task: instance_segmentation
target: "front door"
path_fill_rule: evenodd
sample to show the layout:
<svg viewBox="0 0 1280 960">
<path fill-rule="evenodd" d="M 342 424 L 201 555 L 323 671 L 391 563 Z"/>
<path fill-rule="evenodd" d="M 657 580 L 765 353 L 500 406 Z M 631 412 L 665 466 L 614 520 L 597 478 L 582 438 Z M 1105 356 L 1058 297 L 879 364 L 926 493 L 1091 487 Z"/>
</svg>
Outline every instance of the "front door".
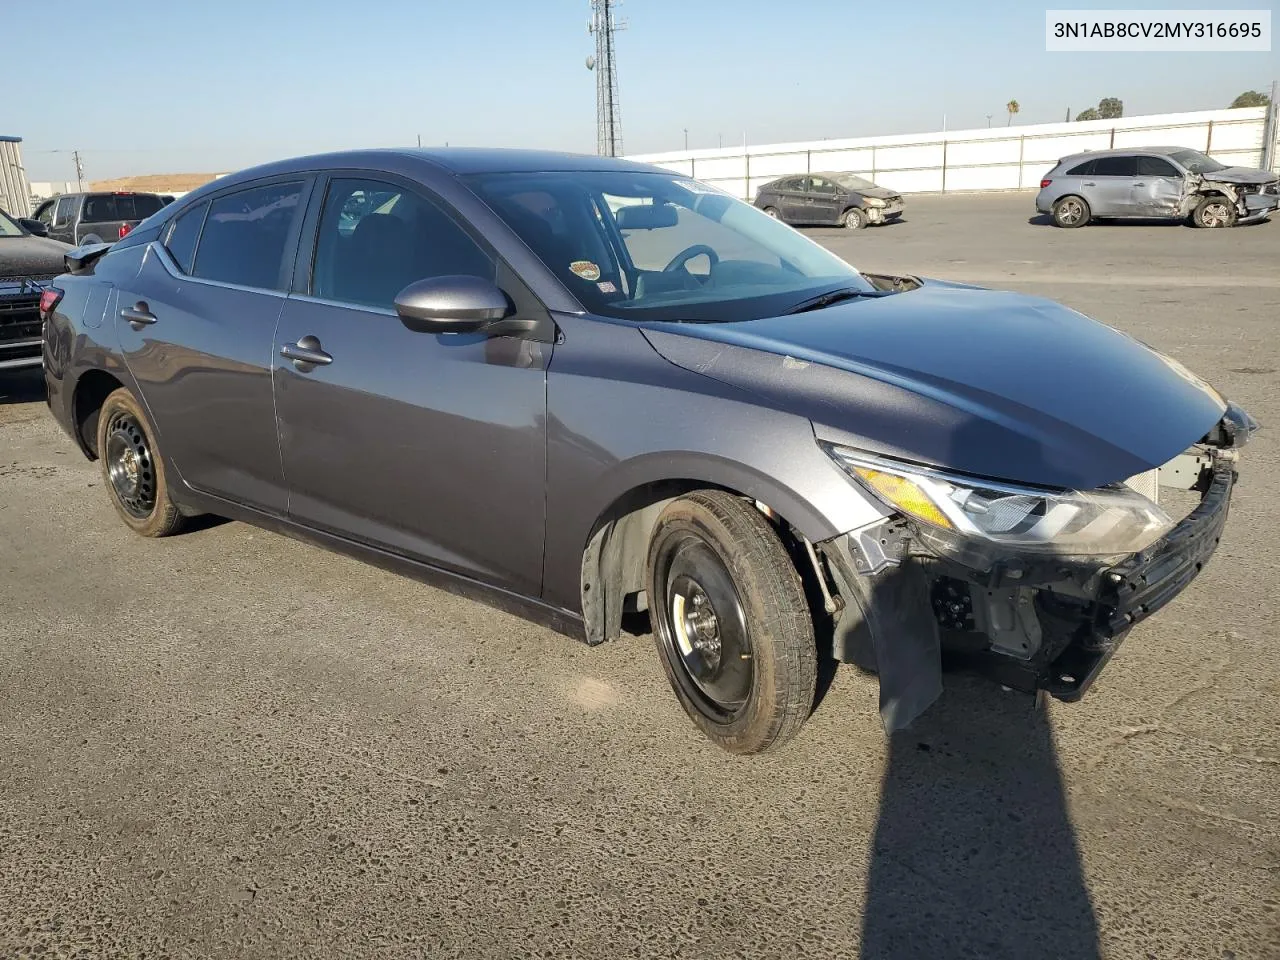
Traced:
<svg viewBox="0 0 1280 960">
<path fill-rule="evenodd" d="M 284 302 L 309 182 L 298 177 L 235 190 L 208 200 L 179 215 L 147 252 L 138 277 L 119 288 L 115 323 L 126 362 L 137 383 L 165 451 L 183 481 L 199 491 L 283 516 L 288 505 L 276 432 L 272 379 L 274 332 Z"/>
<path fill-rule="evenodd" d="M 445 207 L 418 189 L 392 180 L 331 179 L 315 233 L 314 262 L 307 294 L 288 298 L 276 337 L 276 400 L 283 464 L 290 488 L 290 516 L 305 525 L 335 533 L 532 596 L 540 592 L 544 525 L 546 372 L 552 345 L 515 338 L 411 332 L 394 312 L 393 299 L 409 282 L 434 276 L 471 275 L 498 281 L 517 304 L 516 280 L 462 228 Z M 329 358 L 318 365 L 281 358 L 281 350 L 301 342 Z"/>
<path fill-rule="evenodd" d="M 1179 216 L 1185 186 L 1183 174 L 1166 158 L 1153 156 L 1138 156 L 1137 161 L 1137 175 L 1132 185 L 1133 201 L 1136 212 L 1143 216 L 1173 218 Z"/>
<path fill-rule="evenodd" d="M 839 222 L 841 213 L 841 191 L 837 184 L 829 178 L 815 175 L 809 178 L 810 203 L 808 210 L 812 223 L 835 224 Z"/>
</svg>

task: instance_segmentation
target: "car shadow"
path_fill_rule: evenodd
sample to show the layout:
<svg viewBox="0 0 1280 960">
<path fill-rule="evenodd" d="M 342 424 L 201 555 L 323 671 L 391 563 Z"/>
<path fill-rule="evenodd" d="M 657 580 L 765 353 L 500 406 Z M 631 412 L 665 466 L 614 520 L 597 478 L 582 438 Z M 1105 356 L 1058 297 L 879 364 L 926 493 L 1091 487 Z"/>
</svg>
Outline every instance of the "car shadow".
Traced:
<svg viewBox="0 0 1280 960">
<path fill-rule="evenodd" d="M 22 370 L 9 373 L 0 372 L 0 405 L 43 402 L 46 394 L 43 372 L 39 367 L 31 370 Z"/>
<path fill-rule="evenodd" d="M 1097 923 L 1081 864 L 1048 719 L 1041 704 L 1029 695 L 1003 691 L 989 682 L 962 675 L 948 675 L 944 696 L 908 730 L 891 736 L 867 878 L 861 956 L 866 960 L 1053 957 L 1059 960 L 1095 960 L 1101 956 Z"/>
</svg>

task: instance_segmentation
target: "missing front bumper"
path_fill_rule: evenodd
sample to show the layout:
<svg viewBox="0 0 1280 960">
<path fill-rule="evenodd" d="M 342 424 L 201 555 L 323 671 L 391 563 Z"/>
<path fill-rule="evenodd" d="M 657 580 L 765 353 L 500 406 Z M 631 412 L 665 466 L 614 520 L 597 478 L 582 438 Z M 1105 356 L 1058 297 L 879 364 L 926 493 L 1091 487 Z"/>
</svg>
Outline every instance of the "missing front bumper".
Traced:
<svg viewBox="0 0 1280 960">
<path fill-rule="evenodd" d="M 882 720 L 888 732 L 905 727 L 940 695 L 943 662 L 969 670 L 1012 688 L 1032 693 L 1042 690 L 1063 701 L 1079 701 L 1115 653 L 1132 626 L 1164 607 L 1186 588 L 1218 548 L 1236 477 L 1232 456 L 1216 456 L 1197 481 L 1201 503 L 1161 539 L 1143 551 L 1108 565 L 1078 559 L 1012 557 L 979 570 L 925 548 L 904 523 L 887 524 L 873 533 L 863 531 L 819 545 L 845 607 L 836 618 L 833 647 L 837 658 L 874 669 L 880 675 Z"/>
</svg>

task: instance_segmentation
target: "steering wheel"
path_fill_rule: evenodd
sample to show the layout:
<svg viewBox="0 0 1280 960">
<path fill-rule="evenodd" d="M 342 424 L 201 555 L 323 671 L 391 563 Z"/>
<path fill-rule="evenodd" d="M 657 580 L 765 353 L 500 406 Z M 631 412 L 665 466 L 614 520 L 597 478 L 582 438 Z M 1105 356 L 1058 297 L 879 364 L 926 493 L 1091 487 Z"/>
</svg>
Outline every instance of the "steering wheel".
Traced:
<svg viewBox="0 0 1280 960">
<path fill-rule="evenodd" d="M 715 250 L 705 244 L 696 244 L 688 247 L 674 256 L 671 260 L 663 269 L 663 273 L 673 273 L 685 266 L 693 258 L 704 254 L 709 258 L 711 268 L 718 264 L 719 258 Z"/>
</svg>

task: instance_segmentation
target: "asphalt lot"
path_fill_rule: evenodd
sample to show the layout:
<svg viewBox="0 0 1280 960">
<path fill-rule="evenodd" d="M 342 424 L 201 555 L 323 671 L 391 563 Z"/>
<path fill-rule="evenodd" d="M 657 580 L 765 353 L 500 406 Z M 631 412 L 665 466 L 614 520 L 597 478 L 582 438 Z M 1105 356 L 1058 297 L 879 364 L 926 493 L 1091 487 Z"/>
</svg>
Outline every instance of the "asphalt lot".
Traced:
<svg viewBox="0 0 1280 960">
<path fill-rule="evenodd" d="M 168 541 L 142 541 L 115 519 L 98 476 L 47 416 L 35 378 L 0 378 L 0 957 L 507 957 L 1218 958 L 1280 958 L 1280 524 L 1277 432 L 1265 429 L 1246 452 L 1226 536 L 1214 562 L 1176 603 L 1136 629 L 1084 703 L 1033 710 L 1030 700 L 978 681 L 949 676 L 945 698 L 912 730 L 887 742 L 877 725 L 875 681 L 844 667 L 799 740 L 779 757 L 732 759 L 698 738 L 668 690 L 648 636 L 595 649 L 431 588 L 239 523 L 215 523 Z M 1174 225 L 1113 225 L 1066 231 L 1031 222 L 1031 195 L 909 198 L 904 223 L 853 234 L 821 229 L 810 234 L 864 269 L 908 271 L 1046 294 L 1129 332 L 1186 363 L 1271 426 L 1280 427 L 1280 224 L 1207 232 Z"/>
</svg>

